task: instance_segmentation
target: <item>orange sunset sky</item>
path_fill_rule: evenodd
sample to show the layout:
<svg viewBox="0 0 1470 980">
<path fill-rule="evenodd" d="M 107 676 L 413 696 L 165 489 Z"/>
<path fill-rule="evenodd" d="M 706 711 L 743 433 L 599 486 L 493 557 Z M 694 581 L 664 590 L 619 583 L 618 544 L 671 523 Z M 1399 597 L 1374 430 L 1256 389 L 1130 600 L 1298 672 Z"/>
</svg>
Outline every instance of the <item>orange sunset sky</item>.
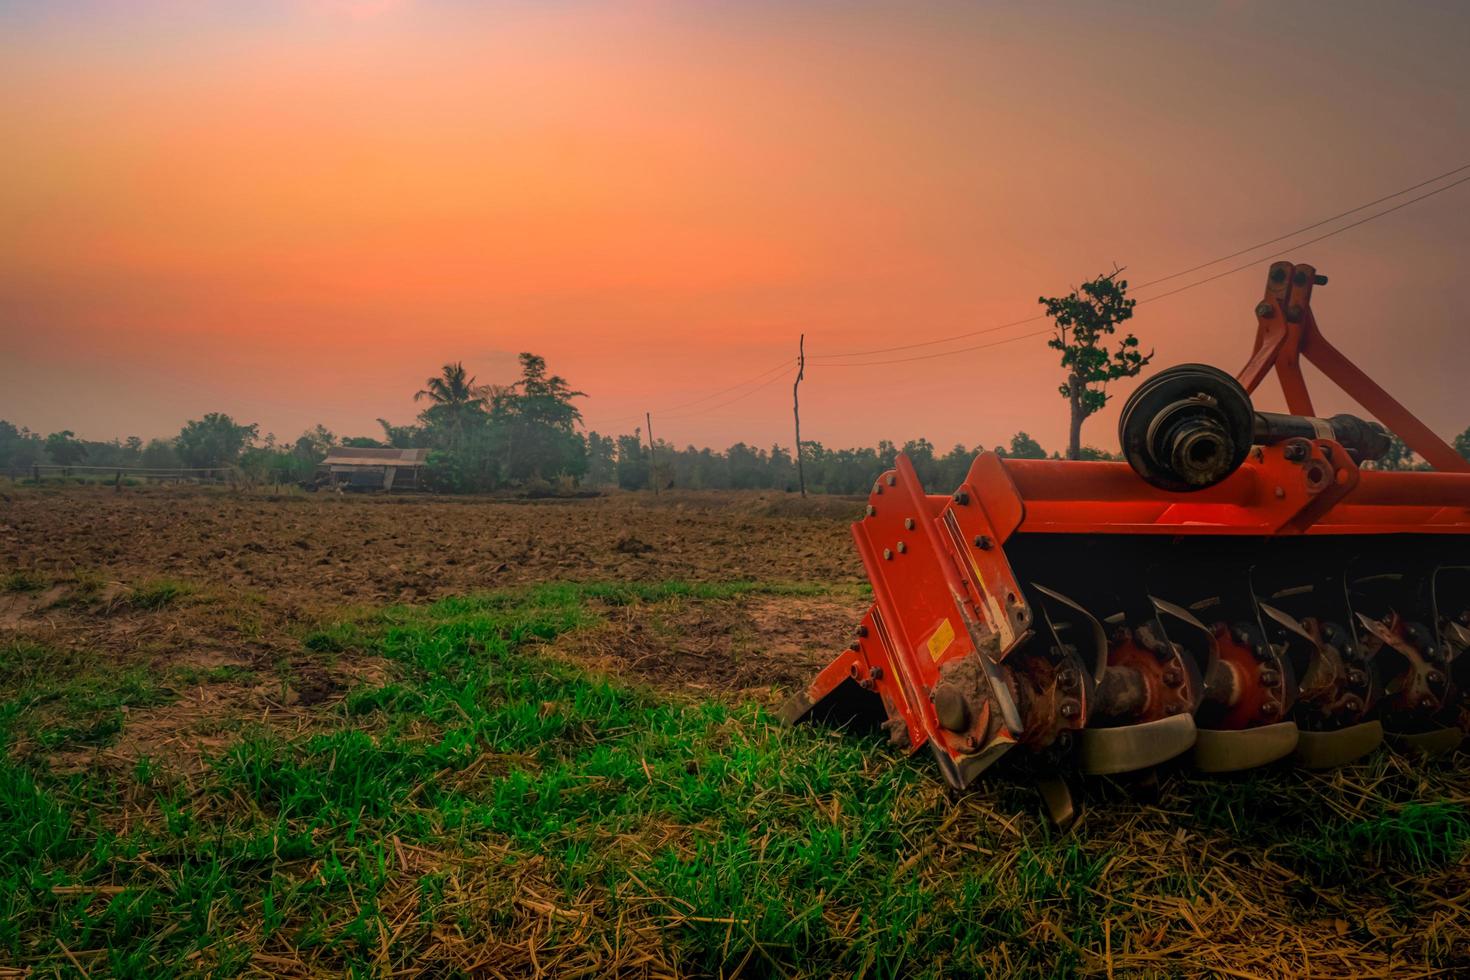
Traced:
<svg viewBox="0 0 1470 980">
<path fill-rule="evenodd" d="M 1170 274 L 1470 163 L 1470 3 L 1189 3 L 472 3 L 447 0 L 0 2 L 0 417 L 45 432 L 69 427 L 85 438 L 174 435 L 184 419 L 218 409 L 287 439 L 319 421 L 340 434 L 377 434 L 376 417 L 411 421 L 413 391 L 446 360 L 463 359 L 482 382 L 512 380 L 516 351 L 534 350 L 582 391 L 589 428 L 627 432 L 651 408 L 657 436 L 681 444 L 791 443 L 790 378 L 680 407 L 778 366 L 807 334 L 802 434 L 832 447 L 925 436 L 940 445 L 995 445 L 1022 428 L 1058 449 L 1066 429 L 1057 362 L 1040 337 L 940 358 L 844 368 L 820 356 L 955 335 L 1036 314 L 1036 300 L 1120 263 L 1135 283 Z M 1331 276 L 1314 301 L 1323 331 L 1445 437 L 1470 426 L 1466 267 L 1470 253 L 1470 183 L 1289 255 Z M 1254 268 L 1140 307 L 1132 326 L 1163 365 L 1197 359 L 1236 370 L 1247 356 L 1268 258 L 1280 244 L 1138 293 L 1139 299 L 1260 256 Z M 908 357 L 1026 334 L 1036 323 L 916 350 L 853 361 Z M 1112 448 L 1118 400 L 1084 430 L 1085 441 Z M 1318 397 L 1320 412 L 1353 409 L 1342 397 Z M 1262 407 L 1280 407 L 1274 380 Z"/>
</svg>

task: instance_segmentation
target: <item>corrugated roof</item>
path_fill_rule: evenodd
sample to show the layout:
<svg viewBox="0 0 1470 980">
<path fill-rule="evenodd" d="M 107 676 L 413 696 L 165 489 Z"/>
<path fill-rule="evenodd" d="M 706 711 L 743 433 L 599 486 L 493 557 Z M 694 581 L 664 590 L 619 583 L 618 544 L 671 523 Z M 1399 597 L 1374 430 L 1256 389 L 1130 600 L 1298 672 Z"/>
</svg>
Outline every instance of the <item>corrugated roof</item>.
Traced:
<svg viewBox="0 0 1470 980">
<path fill-rule="evenodd" d="M 426 462 L 428 450 L 423 448 L 407 449 L 387 448 L 383 449 L 343 447 L 329 450 L 323 465 L 334 466 L 420 466 Z"/>
</svg>

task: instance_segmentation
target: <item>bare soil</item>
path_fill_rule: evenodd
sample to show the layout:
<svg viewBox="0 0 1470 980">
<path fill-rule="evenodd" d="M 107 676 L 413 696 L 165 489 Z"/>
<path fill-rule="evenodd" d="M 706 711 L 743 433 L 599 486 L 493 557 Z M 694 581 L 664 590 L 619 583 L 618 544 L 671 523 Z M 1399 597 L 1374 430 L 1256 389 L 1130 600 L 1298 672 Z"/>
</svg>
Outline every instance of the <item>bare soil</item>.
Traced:
<svg viewBox="0 0 1470 980">
<path fill-rule="evenodd" d="M 745 595 L 734 599 L 607 606 L 603 625 L 561 639 L 551 652 L 640 682 L 697 695 L 775 700 L 810 677 L 846 640 L 863 609 L 861 567 L 850 545 L 848 526 L 862 511 L 858 500 L 737 492 L 621 494 L 595 499 L 527 502 L 417 496 L 268 495 L 206 488 L 0 488 L 0 643 L 30 643 L 75 653 L 95 668 L 140 668 L 170 688 L 168 703 L 129 711 L 121 733 L 105 749 L 65 748 L 51 753 L 51 764 L 69 769 L 108 761 L 129 765 L 142 755 L 190 770 L 249 723 L 303 727 L 358 683 L 381 675 L 382 667 L 355 654 L 310 651 L 303 639 L 325 621 L 393 603 L 426 603 L 447 596 L 560 581 L 639 582 L 646 581 L 820 583 L 833 593 L 819 596 Z"/>
</svg>

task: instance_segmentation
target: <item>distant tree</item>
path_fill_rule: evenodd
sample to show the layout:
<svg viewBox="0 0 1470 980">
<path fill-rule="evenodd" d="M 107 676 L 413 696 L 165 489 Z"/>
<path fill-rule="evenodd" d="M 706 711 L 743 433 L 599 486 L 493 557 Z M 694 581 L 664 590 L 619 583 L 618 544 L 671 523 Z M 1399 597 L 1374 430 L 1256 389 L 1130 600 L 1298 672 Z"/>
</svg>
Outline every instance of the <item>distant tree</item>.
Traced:
<svg viewBox="0 0 1470 980">
<path fill-rule="evenodd" d="M 45 440 L 46 453 L 54 463 L 64 466 L 70 466 L 78 463 L 87 456 L 87 447 L 77 439 L 71 430 L 64 430 L 48 435 Z"/>
<path fill-rule="evenodd" d="M 124 449 L 131 455 L 135 457 L 141 454 L 144 446 L 144 441 L 139 437 L 134 435 L 128 437 L 124 442 Z"/>
<path fill-rule="evenodd" d="M 228 415 L 221 413 L 208 413 L 202 419 L 189 421 L 181 431 L 176 443 L 179 455 L 187 466 L 201 468 L 235 465 L 244 447 L 252 445 L 258 435 L 257 424 L 239 425 Z"/>
<path fill-rule="evenodd" d="M 173 442 L 156 438 L 149 441 L 142 451 L 140 457 L 140 464 L 146 468 L 157 469 L 167 469 L 178 468 L 181 464 L 181 460 Z"/>
<path fill-rule="evenodd" d="M 314 429 L 307 430 L 296 440 L 293 449 L 297 456 L 315 463 L 320 462 L 337 443 L 336 436 L 319 423 Z"/>
<path fill-rule="evenodd" d="M 369 437 L 357 436 L 343 438 L 340 443 L 341 446 L 349 448 L 390 448 L 380 440 Z"/>
<path fill-rule="evenodd" d="M 582 415 L 573 400 L 586 395 L 572 388 L 562 376 L 548 374 L 545 358 L 524 352 L 519 355 L 522 377 L 511 385 L 491 394 L 491 416 L 502 437 L 505 450 L 504 468 L 506 477 L 513 481 L 549 479 L 559 476 L 580 477 L 586 470 L 586 445 L 576 429 Z"/>
<path fill-rule="evenodd" d="M 647 449 L 643 442 L 640 428 L 635 428 L 632 434 L 625 434 L 617 437 L 617 458 L 616 465 L 617 483 L 620 488 L 628 490 L 644 489 L 649 486 L 649 465 Z"/>
<path fill-rule="evenodd" d="M 378 417 L 377 421 L 384 433 L 384 440 L 391 448 L 421 448 L 427 445 L 427 435 L 421 426 L 398 426 L 390 423 L 385 419 Z"/>
<path fill-rule="evenodd" d="M 602 436 L 595 432 L 589 432 L 586 439 L 586 455 L 588 466 L 585 479 L 587 483 L 594 487 L 612 485 L 617 481 L 616 460 L 616 443 L 612 437 Z"/>
<path fill-rule="evenodd" d="M 1042 446 L 1037 441 L 1024 431 L 1019 431 L 1011 437 L 1009 448 L 1004 454 L 1008 456 L 1023 459 L 1046 459 L 1046 453 Z"/>
<path fill-rule="evenodd" d="M 1107 340 L 1117 332 L 1117 325 L 1131 319 L 1136 301 L 1126 297 L 1127 281 L 1119 278 L 1122 269 L 1099 276 L 1063 297 L 1042 297 L 1038 299 L 1054 322 L 1056 334 L 1047 345 L 1061 352 L 1061 365 L 1067 372 L 1066 381 L 1058 389 L 1069 405 L 1070 416 L 1068 454 L 1071 459 L 1082 459 L 1081 430 L 1084 421 L 1105 406 L 1110 396 L 1106 391 L 1109 381 L 1136 376 L 1151 360 L 1154 354 L 1140 354 L 1138 339 L 1131 333 L 1125 334 L 1114 351 L 1106 348 Z"/>
<path fill-rule="evenodd" d="M 478 385 L 475 378 L 469 375 L 461 361 L 444 364 L 440 375 L 426 379 L 425 386 L 413 396 L 415 401 L 428 401 L 431 405 L 420 414 L 420 419 L 427 429 L 440 435 L 443 442 L 453 443 L 462 437 L 467 429 L 488 419 L 489 393 L 485 386 Z"/>
<path fill-rule="evenodd" d="M 25 469 L 30 467 L 41 460 L 44 453 L 44 443 L 37 434 L 24 427 L 0 419 L 0 468 Z"/>
<path fill-rule="evenodd" d="M 1470 426 L 1465 431 L 1456 436 L 1453 443 L 1453 447 L 1463 458 L 1470 459 Z"/>
</svg>

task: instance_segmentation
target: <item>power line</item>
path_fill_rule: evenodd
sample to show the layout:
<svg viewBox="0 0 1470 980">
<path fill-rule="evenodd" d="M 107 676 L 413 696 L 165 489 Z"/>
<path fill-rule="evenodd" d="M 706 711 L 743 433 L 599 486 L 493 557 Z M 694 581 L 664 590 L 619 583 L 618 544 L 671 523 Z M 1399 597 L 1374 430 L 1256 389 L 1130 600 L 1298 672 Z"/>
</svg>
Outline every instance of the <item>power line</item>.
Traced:
<svg viewBox="0 0 1470 980">
<path fill-rule="evenodd" d="M 1279 257 L 1297 249 L 1323 241 L 1418 202 L 1470 181 L 1470 175 L 1436 189 L 1375 213 L 1314 238 L 1294 244 L 1283 250 L 1264 256 L 1256 257 L 1249 262 L 1167 291 L 1136 301 L 1142 304 L 1165 298 L 1244 270 L 1256 267 L 1264 260 Z"/>
<path fill-rule="evenodd" d="M 1203 269 L 1322 226 L 1444 179 L 1470 168 L 1470 164 L 1466 164 L 1419 183 L 1284 234 L 1190 268 L 1132 286 L 1135 290 L 1147 288 Z"/>
<path fill-rule="evenodd" d="M 1021 340 L 1047 335 L 1053 332 L 1051 328 L 1046 329 L 967 347 L 900 358 L 860 362 L 845 362 L 821 365 L 821 369 L 834 368 L 862 367 L 910 362 L 965 353 L 999 346 Z"/>
<path fill-rule="evenodd" d="M 1172 280 L 1322 226 L 1470 169 L 1469 162 L 1438 175 L 1284 234 L 1180 271 L 1133 286 L 1135 290 Z M 1046 319 L 1045 313 L 945 337 L 888 347 L 838 353 L 808 355 L 809 360 L 825 360 L 881 354 L 932 346 L 1021 326 Z M 1435 190 L 1345 226 L 1329 234 L 1293 245 L 1293 249 L 1310 245 L 1465 182 L 1466 177 Z M 1263 259 L 1258 257 L 1247 264 L 1202 280 L 1198 285 L 1254 265 Z M 1173 290 L 1138 302 L 1147 302 L 1183 290 Z M 964 348 L 948 353 L 960 353 L 978 348 Z M 898 361 L 879 361 L 866 363 L 898 363 Z"/>
<path fill-rule="evenodd" d="M 1326 240 L 1438 194 L 1470 181 L 1470 176 L 1466 176 L 1428 192 L 1372 214 L 1309 240 L 1296 243 L 1283 250 L 1264 256 L 1259 256 L 1247 262 L 1204 278 L 1137 301 L 1141 305 L 1186 291 L 1238 272 L 1257 267 L 1264 260 L 1279 257 L 1297 249 Z M 910 357 L 859 362 L 843 362 L 822 365 L 826 367 L 849 367 L 872 366 L 907 362 L 964 353 L 996 346 L 1014 341 L 1051 333 L 1048 329 L 989 343 Z M 893 349 L 903 349 L 925 345 L 915 344 Z M 1400 195 L 1389 195 L 1388 197 L 1379 199 L 1380 202 Z M 1470 164 L 1458 169 L 1461 170 L 1470 169 Z M 1355 209 L 1353 213 L 1362 210 L 1362 207 Z M 1282 240 L 1279 238 L 1272 241 Z M 1164 280 L 1154 280 L 1159 282 Z"/>
<path fill-rule="evenodd" d="M 761 384 L 728 400 L 697 411 L 683 414 L 662 416 L 664 420 L 675 421 L 700 416 L 738 402 L 776 383 L 787 380 L 784 376 L 779 374 Z"/>
<path fill-rule="evenodd" d="M 654 413 L 662 416 L 666 413 L 678 411 L 701 403 L 746 386 L 754 382 L 763 380 L 774 373 L 782 371 L 795 364 L 795 358 L 788 357 L 778 364 L 746 380 L 686 402 L 664 408 Z M 639 418 L 646 413 L 636 413 L 628 416 L 611 419 L 601 419 L 583 424 L 590 426 L 594 424 L 605 426 Z"/>
</svg>

